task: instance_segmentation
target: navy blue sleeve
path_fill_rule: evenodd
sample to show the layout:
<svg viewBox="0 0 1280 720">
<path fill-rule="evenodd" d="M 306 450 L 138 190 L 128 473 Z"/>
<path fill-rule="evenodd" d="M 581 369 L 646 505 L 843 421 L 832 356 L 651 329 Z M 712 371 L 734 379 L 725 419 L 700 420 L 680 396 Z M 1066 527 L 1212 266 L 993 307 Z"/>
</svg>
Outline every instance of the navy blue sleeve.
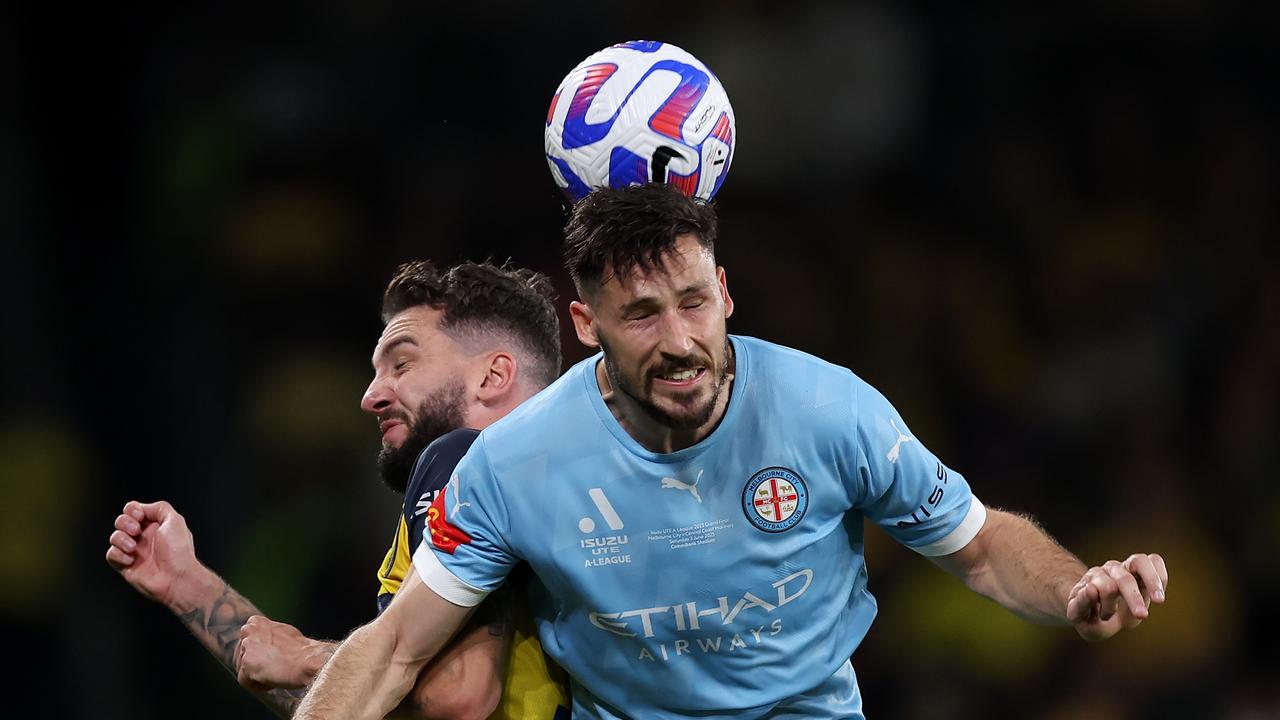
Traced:
<svg viewBox="0 0 1280 720">
<path fill-rule="evenodd" d="M 479 432 L 473 429 L 463 428 L 442 435 L 425 448 L 417 459 L 405 492 L 403 511 L 407 528 L 410 554 L 414 553 L 424 536 L 427 510 L 440 492 L 448 483 L 456 466 L 471 446 Z"/>
</svg>

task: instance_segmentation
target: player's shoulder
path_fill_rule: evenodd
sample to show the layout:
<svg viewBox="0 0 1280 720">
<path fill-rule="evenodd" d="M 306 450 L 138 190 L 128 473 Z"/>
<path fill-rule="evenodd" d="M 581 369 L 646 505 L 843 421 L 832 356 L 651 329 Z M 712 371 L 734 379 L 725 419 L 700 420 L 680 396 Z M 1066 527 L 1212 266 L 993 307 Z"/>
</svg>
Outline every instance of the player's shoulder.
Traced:
<svg viewBox="0 0 1280 720">
<path fill-rule="evenodd" d="M 425 493 L 431 493 L 446 484 L 459 461 L 464 457 L 479 435 L 479 431 L 468 428 L 460 428 L 441 435 L 422 450 L 417 459 L 406 490 L 406 502 Z"/>
<path fill-rule="evenodd" d="M 850 369 L 801 350 L 752 337 L 733 335 L 733 340 L 740 353 L 744 355 L 754 382 L 762 380 L 770 386 L 785 390 L 806 389 L 817 386 L 826 391 L 839 392 L 853 392 L 856 383 L 862 382 Z"/>
<path fill-rule="evenodd" d="M 465 455 L 479 435 L 479 431 L 471 428 L 459 428 L 441 435 L 433 441 L 420 453 L 417 465 L 424 468 L 433 465 L 448 465 L 450 470 Z"/>
<path fill-rule="evenodd" d="M 877 389 L 850 369 L 803 351 L 750 337 L 734 336 L 736 346 L 746 354 L 753 395 L 764 411 L 788 415 L 788 425 L 805 432 L 821 430 L 842 433 L 864 413 L 867 406 L 877 407 L 888 402 Z"/>
<path fill-rule="evenodd" d="M 766 367 L 796 366 L 819 371 L 846 375 L 852 373 L 849 369 L 804 351 L 791 347 L 749 336 L 731 335 L 735 345 L 749 353 L 751 361 Z"/>
</svg>

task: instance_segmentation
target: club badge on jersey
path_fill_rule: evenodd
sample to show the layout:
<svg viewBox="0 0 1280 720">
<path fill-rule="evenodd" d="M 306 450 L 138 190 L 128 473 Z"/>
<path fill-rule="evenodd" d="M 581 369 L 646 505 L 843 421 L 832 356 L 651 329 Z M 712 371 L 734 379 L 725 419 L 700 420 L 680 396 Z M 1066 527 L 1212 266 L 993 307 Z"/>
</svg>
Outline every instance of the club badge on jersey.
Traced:
<svg viewBox="0 0 1280 720">
<path fill-rule="evenodd" d="M 808 491 L 804 481 L 798 473 L 785 467 L 769 467 L 756 472 L 746 484 L 743 491 L 742 502 L 744 513 L 753 526 L 765 532 L 776 533 L 787 531 L 794 527 L 803 519 L 808 507 Z"/>
</svg>

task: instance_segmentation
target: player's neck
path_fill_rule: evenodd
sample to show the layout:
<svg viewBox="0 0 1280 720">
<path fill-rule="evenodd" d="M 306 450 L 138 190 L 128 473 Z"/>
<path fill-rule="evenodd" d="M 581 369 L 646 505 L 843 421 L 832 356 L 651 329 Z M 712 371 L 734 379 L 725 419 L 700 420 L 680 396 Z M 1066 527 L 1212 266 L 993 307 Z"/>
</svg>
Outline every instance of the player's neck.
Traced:
<svg viewBox="0 0 1280 720">
<path fill-rule="evenodd" d="M 536 393 L 520 389 L 520 390 L 490 405 L 477 402 L 467 409 L 465 418 L 466 422 L 466 427 L 477 430 L 482 430 L 501 419 L 517 407 L 524 401 Z"/>
<path fill-rule="evenodd" d="M 735 360 L 730 354 L 730 368 L 724 380 L 724 387 L 716 399 L 714 407 L 707 422 L 695 428 L 677 428 L 663 423 L 626 393 L 617 391 L 611 383 L 603 361 L 598 362 L 595 370 L 597 382 L 605 404 L 623 429 L 647 451 L 659 453 L 673 453 L 696 444 L 714 432 L 726 414 L 733 388 Z"/>
</svg>

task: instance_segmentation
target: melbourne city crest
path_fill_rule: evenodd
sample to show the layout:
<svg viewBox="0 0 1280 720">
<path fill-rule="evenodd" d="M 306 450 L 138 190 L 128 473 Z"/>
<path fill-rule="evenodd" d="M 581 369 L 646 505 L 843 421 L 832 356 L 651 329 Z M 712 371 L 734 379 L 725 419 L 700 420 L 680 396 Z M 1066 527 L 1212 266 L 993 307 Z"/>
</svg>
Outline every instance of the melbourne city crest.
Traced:
<svg viewBox="0 0 1280 720">
<path fill-rule="evenodd" d="M 759 471 L 752 476 L 744 488 L 742 498 L 743 510 L 748 520 L 760 530 L 773 533 L 786 531 L 798 524 L 805 514 L 808 504 L 807 488 L 804 481 L 795 471 L 782 467 L 770 467 Z"/>
</svg>

